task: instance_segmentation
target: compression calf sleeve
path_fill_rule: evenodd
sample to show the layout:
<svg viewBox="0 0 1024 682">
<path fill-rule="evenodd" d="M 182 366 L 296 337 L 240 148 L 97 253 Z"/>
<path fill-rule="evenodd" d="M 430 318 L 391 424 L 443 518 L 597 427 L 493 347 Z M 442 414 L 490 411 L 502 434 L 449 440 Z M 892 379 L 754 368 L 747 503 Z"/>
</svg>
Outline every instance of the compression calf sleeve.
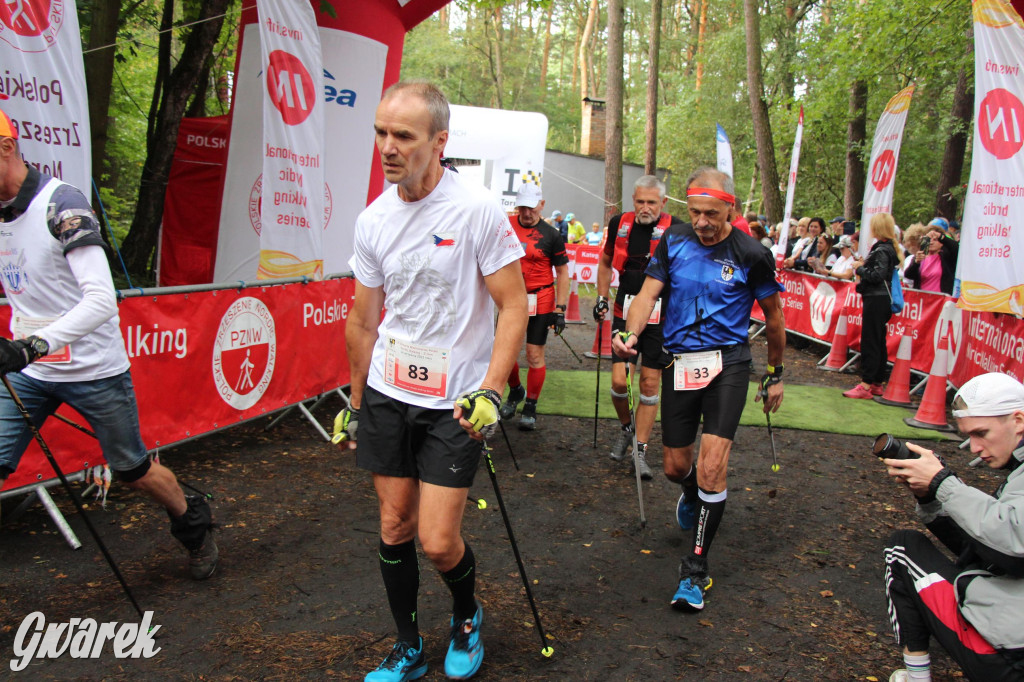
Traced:
<svg viewBox="0 0 1024 682">
<path fill-rule="evenodd" d="M 527 376 L 527 399 L 537 400 L 544 384 L 546 373 L 546 366 L 539 368 L 529 368 Z"/>
<path fill-rule="evenodd" d="M 390 608 L 397 627 L 400 640 L 417 645 L 419 641 L 419 633 L 417 617 L 417 600 L 419 584 L 419 568 L 415 545 L 413 540 L 397 545 L 389 545 L 380 540 L 379 555 L 380 568 L 388 598 Z"/>
<path fill-rule="evenodd" d="M 453 617 L 456 622 L 472 618 L 476 612 L 475 589 L 475 557 L 469 545 L 465 543 L 465 550 L 462 558 L 453 568 L 443 572 L 441 574 L 453 597 Z"/>
<path fill-rule="evenodd" d="M 706 560 L 715 535 L 723 517 L 727 494 L 727 490 L 716 493 L 698 489 L 697 519 L 694 528 L 694 539 L 693 554 Z"/>
<path fill-rule="evenodd" d="M 519 368 L 518 363 L 515 363 L 512 369 L 508 378 L 508 384 L 511 389 L 519 388 L 521 386 L 521 382 L 519 372 Z"/>
</svg>

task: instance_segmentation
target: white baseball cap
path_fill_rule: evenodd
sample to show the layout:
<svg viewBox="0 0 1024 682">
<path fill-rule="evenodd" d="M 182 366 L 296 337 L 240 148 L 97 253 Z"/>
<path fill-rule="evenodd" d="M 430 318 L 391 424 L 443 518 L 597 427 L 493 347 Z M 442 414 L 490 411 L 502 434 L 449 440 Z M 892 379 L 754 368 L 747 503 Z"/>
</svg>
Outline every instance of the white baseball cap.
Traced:
<svg viewBox="0 0 1024 682">
<path fill-rule="evenodd" d="M 1024 411 L 1024 384 L 1014 378 L 1002 373 L 993 372 L 980 375 L 969 380 L 957 391 L 952 403 L 952 413 L 955 418 L 999 416 L 1009 415 L 1017 411 Z"/>
<path fill-rule="evenodd" d="M 541 189 L 538 185 L 530 183 L 523 183 L 520 187 L 516 195 L 515 202 L 515 207 L 520 207 L 535 208 L 543 199 Z"/>
</svg>

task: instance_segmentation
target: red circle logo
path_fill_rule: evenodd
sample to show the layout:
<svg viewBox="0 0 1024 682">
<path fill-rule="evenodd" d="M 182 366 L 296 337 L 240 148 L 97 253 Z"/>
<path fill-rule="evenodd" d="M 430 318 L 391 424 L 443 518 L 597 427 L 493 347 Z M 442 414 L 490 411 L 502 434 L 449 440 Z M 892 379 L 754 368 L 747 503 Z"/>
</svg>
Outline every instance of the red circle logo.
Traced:
<svg viewBox="0 0 1024 682">
<path fill-rule="evenodd" d="M 894 152 L 890 149 L 886 149 L 877 157 L 871 171 L 871 181 L 876 190 L 881 192 L 885 187 L 889 185 L 893 178 L 896 166 L 896 158 Z"/>
<path fill-rule="evenodd" d="M 301 61 L 293 55 L 282 50 L 274 50 L 269 56 L 266 80 L 269 96 L 275 107 L 280 111 L 284 123 L 288 125 L 296 125 L 301 123 L 311 114 L 317 98 L 312 77 Z"/>
<path fill-rule="evenodd" d="M 45 51 L 55 43 L 57 34 L 64 21 L 64 0 L 0 0 L 0 38 L 22 52 L 38 52 Z"/>
<path fill-rule="evenodd" d="M 990 91 L 981 102 L 977 116 L 979 135 L 984 148 L 999 160 L 1007 159 L 1015 155 L 1021 148 L 1024 143 L 1024 107 L 1018 97 L 1006 89 L 998 88 Z"/>
<path fill-rule="evenodd" d="M 581 279 L 585 281 L 589 281 L 592 277 L 593 273 L 592 269 L 588 266 L 584 266 L 581 270 L 580 275 L 581 275 Z"/>
</svg>

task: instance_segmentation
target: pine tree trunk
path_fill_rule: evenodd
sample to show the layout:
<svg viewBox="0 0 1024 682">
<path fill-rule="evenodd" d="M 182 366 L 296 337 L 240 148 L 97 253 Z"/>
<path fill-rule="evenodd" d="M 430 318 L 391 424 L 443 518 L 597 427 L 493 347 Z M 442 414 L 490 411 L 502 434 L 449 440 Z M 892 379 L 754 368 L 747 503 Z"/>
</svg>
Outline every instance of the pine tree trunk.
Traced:
<svg viewBox="0 0 1024 682">
<path fill-rule="evenodd" d="M 849 220 L 859 220 L 861 215 L 866 179 L 865 163 L 862 157 L 863 148 L 866 141 L 866 117 L 868 90 L 866 82 L 857 79 L 850 87 L 846 164 L 846 179 L 844 195 L 844 215 Z"/>
<path fill-rule="evenodd" d="M 658 99 L 662 13 L 662 0 L 651 0 L 651 11 L 649 49 L 649 65 L 646 96 L 645 153 L 644 160 L 645 174 L 652 175 L 656 172 L 657 160 L 657 133 Z"/>
<path fill-rule="evenodd" d="M 605 195 L 605 210 L 604 223 L 621 211 L 623 143 L 623 58 L 624 9 L 622 0 L 608 0 L 608 34 L 606 118 Z"/>
<path fill-rule="evenodd" d="M 95 0 L 92 4 L 91 24 L 87 52 L 83 55 L 86 80 L 88 90 L 92 164 L 92 174 L 99 186 L 104 186 L 103 178 L 105 167 L 109 107 L 116 49 L 112 46 L 116 41 L 121 0 Z M 81 188 L 87 195 L 90 188 Z"/>
<path fill-rule="evenodd" d="M 959 217 L 960 209 L 951 191 L 960 187 L 968 135 L 971 130 L 971 119 L 973 115 L 973 103 L 974 97 L 973 86 L 965 69 L 960 69 L 952 106 L 951 132 L 946 143 L 937 185 L 936 208 L 936 215 L 952 219 Z"/>
<path fill-rule="evenodd" d="M 765 211 L 770 221 L 777 222 L 783 218 L 783 205 L 779 185 L 779 177 L 775 161 L 775 151 L 768 109 L 763 92 L 763 76 L 761 58 L 760 25 L 756 0 L 744 0 L 744 9 L 746 37 L 747 72 L 750 107 L 757 149 L 758 168 L 762 179 L 762 193 Z"/>
</svg>

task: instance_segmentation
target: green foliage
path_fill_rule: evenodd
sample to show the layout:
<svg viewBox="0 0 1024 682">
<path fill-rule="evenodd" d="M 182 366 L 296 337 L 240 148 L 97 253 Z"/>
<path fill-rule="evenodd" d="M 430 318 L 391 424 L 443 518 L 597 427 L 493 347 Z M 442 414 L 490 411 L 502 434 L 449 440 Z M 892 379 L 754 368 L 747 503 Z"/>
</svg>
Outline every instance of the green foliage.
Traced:
<svg viewBox="0 0 1024 682">
<path fill-rule="evenodd" d="M 972 76 L 970 0 L 761 0 L 760 8 L 764 78 L 780 176 L 788 170 L 799 108 L 805 107 L 805 124 L 794 214 L 831 216 L 842 213 L 850 83 L 859 78 L 868 84 L 867 143 L 860 153 L 866 165 L 875 124 L 888 99 L 912 81 L 917 85 L 906 128 L 895 186 L 894 214 L 903 226 L 932 216 L 943 147 L 951 131 L 950 112 L 957 76 L 963 67 Z M 579 85 L 573 86 L 574 48 L 587 16 L 588 0 L 511 1 L 459 0 L 449 5 L 449 26 L 432 17 L 407 37 L 402 76 L 428 78 L 439 83 L 455 103 L 543 112 L 549 119 L 549 149 L 578 152 L 581 113 Z M 698 2 L 664 1 L 660 63 L 658 162 L 680 181 L 697 165 L 716 162 L 715 123 L 722 124 L 731 139 L 738 196 L 746 200 L 757 159 L 746 84 L 746 56 L 742 0 L 709 0 L 702 49 L 697 51 Z M 643 157 L 650 1 L 626 0 L 624 135 L 624 159 L 639 163 Z M 554 6 L 546 88 L 539 88 L 547 7 Z M 601 53 L 594 60 L 599 99 L 603 94 L 606 18 L 602 14 L 596 43 Z M 502 91 L 496 92 L 497 55 L 502 57 Z M 500 33 L 491 20 L 500 9 Z"/>
</svg>

